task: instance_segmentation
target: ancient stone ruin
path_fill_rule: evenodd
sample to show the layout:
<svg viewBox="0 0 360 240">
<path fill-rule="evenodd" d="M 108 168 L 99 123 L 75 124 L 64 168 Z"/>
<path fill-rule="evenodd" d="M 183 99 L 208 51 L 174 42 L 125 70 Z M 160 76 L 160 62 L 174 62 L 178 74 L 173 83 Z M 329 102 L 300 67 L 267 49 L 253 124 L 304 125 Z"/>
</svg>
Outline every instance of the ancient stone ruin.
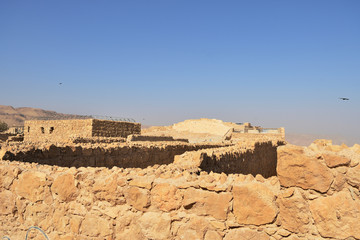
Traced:
<svg viewBox="0 0 360 240">
<path fill-rule="evenodd" d="M 240 239 L 288 240 L 303 239 L 360 239 L 360 179 L 360 146 L 331 145 L 331 141 L 319 140 L 307 147 L 294 146 L 286 143 L 283 130 L 265 133 L 235 132 L 233 124 L 206 120 L 206 124 L 192 125 L 181 124 L 169 127 L 158 127 L 139 132 L 138 125 L 119 125 L 87 120 L 83 122 L 72 120 L 71 128 L 60 122 L 28 122 L 25 126 L 25 140 L 21 142 L 5 142 L 0 147 L 0 236 L 8 236 L 12 239 L 24 239 L 26 231 L 30 226 L 38 226 L 53 240 L 76 239 L 165 239 L 235 240 Z M 119 126 L 117 135 L 96 126 Z M 35 231 L 31 233 L 32 239 L 41 239 L 41 235 Z M 70 129 L 79 126 L 85 130 L 72 133 Z M 206 131 L 205 125 L 214 131 Z M 26 134 L 28 126 L 31 130 Z"/>
</svg>

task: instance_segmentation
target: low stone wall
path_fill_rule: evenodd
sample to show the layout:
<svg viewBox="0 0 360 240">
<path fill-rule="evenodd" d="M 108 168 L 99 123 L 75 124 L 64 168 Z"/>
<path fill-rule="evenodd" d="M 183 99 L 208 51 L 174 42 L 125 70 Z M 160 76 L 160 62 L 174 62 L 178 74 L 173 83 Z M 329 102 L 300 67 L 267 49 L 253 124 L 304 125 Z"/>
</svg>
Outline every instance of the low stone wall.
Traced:
<svg viewBox="0 0 360 240">
<path fill-rule="evenodd" d="M 27 229 L 31 226 L 38 226 L 44 230 L 52 240 L 79 239 L 139 239 L 172 239 L 228 240 L 249 239 L 271 240 L 284 239 L 290 240 L 307 239 L 360 239 L 360 185 L 359 144 L 351 148 L 314 145 L 307 148 L 288 145 L 278 147 L 278 177 L 274 176 L 266 179 L 259 175 L 255 177 L 251 175 L 208 173 L 204 171 L 197 174 L 184 170 L 173 164 L 150 167 L 145 169 L 99 168 L 68 168 L 4 161 L 0 162 L 0 237 L 7 235 L 13 239 L 24 239 Z M 41 238 L 40 233 L 34 232 L 33 237 Z"/>
<path fill-rule="evenodd" d="M 192 144 L 173 142 L 175 143 L 143 144 L 127 144 L 123 143 L 103 144 L 80 144 L 67 146 L 65 145 L 41 145 L 37 147 L 33 147 L 30 145 L 14 145 L 17 147 L 5 147 L 1 150 L 0 159 L 6 160 L 35 163 L 68 167 L 106 167 L 111 168 L 115 166 L 124 168 L 133 167 L 145 168 L 157 164 L 169 164 L 173 162 L 175 155 L 180 155 L 187 151 L 191 151 L 209 148 L 217 148 L 226 145 L 218 144 Z"/>
</svg>

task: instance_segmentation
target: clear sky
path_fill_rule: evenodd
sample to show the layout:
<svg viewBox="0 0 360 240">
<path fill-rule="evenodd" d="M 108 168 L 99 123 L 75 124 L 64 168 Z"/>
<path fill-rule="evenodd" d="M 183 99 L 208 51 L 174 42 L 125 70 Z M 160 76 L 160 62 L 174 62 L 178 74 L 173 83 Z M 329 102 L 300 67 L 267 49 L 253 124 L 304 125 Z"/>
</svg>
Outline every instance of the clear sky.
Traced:
<svg viewBox="0 0 360 240">
<path fill-rule="evenodd" d="M 131 117 L 144 124 L 153 125 L 167 125 L 187 119 L 204 117 L 236 122 L 249 122 L 266 127 L 285 127 L 287 132 L 344 136 L 352 142 L 360 142 L 360 0 L 280 0 L 214 1 L 164 0 L 98 1 L 92 0 L 32 1 L 2 0 L 0 6 L 0 104 L 18 107 L 34 107 L 66 113 L 105 115 Z M 338 97 L 349 97 L 350 101 L 340 101 Z"/>
</svg>

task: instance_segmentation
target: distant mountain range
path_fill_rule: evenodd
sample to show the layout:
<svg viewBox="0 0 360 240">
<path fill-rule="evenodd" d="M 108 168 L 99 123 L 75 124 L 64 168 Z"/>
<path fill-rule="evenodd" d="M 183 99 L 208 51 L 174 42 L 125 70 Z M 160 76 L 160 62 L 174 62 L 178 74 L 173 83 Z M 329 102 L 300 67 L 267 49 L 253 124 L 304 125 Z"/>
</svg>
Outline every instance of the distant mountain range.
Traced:
<svg viewBox="0 0 360 240">
<path fill-rule="evenodd" d="M 27 120 L 41 120 L 64 119 L 85 118 L 89 118 L 87 116 L 79 115 L 68 114 L 58 113 L 54 111 L 50 111 L 36 108 L 26 107 L 15 108 L 11 106 L 0 105 L 0 121 L 6 122 L 9 126 L 20 126 L 24 125 L 24 121 Z"/>
</svg>

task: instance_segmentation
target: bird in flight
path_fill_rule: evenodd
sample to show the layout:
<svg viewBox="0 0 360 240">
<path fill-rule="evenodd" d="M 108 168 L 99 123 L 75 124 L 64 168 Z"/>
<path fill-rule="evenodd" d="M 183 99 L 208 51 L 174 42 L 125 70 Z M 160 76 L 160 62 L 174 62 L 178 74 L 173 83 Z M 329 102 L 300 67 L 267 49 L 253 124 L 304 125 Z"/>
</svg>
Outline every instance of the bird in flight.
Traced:
<svg viewBox="0 0 360 240">
<path fill-rule="evenodd" d="M 349 100 L 349 98 L 342 98 L 344 97 L 338 99 L 345 101 Z"/>
<path fill-rule="evenodd" d="M 60 82 L 59 85 L 60 87 L 62 84 L 62 82 Z"/>
</svg>

